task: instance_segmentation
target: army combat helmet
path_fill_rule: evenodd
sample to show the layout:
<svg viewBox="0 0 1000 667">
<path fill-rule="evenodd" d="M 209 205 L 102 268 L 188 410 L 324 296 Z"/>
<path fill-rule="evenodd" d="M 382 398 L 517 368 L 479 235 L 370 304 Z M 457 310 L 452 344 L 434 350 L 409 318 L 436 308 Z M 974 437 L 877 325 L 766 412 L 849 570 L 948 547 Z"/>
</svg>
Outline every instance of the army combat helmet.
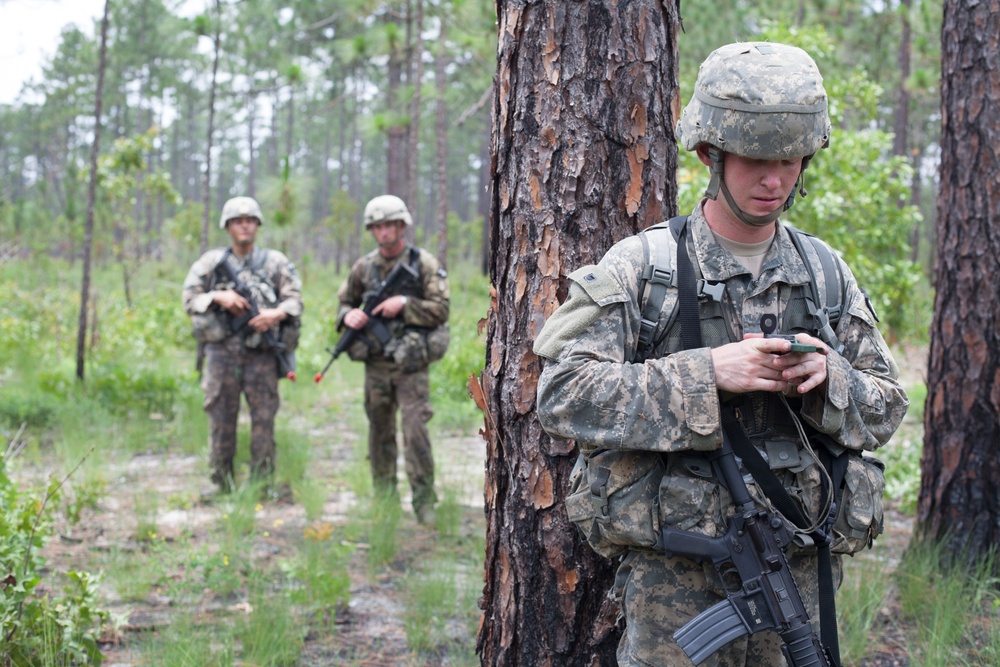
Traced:
<svg viewBox="0 0 1000 667">
<path fill-rule="evenodd" d="M 730 44 L 719 48 L 709 55 L 700 67 L 693 96 L 684 110 L 677 127 L 677 135 L 685 150 L 694 150 L 706 143 L 712 163 L 710 181 L 705 195 L 714 200 L 721 189 L 730 208 L 745 223 L 758 226 L 768 224 L 793 205 L 796 189 L 805 197 L 804 173 L 811 158 L 820 149 L 828 146 L 831 131 L 826 94 L 818 67 L 806 52 L 796 47 L 775 43 L 754 42 Z M 801 170 L 795 187 L 781 209 L 765 216 L 752 216 L 739 209 L 731 197 L 723 176 L 723 155 L 727 152 L 753 159 L 772 160 L 803 158 Z"/>
<path fill-rule="evenodd" d="M 257 201 L 251 197 L 239 196 L 230 199 L 224 204 L 220 218 L 220 229 L 225 229 L 228 221 L 235 218 L 246 217 L 251 217 L 256 218 L 259 224 L 263 224 L 263 217 L 261 209 Z"/>
<path fill-rule="evenodd" d="M 413 224 L 412 218 L 403 200 L 393 195 L 381 195 L 370 200 L 364 209 L 364 224 L 366 229 L 376 224 L 388 221 L 401 220 L 408 226 Z"/>
</svg>

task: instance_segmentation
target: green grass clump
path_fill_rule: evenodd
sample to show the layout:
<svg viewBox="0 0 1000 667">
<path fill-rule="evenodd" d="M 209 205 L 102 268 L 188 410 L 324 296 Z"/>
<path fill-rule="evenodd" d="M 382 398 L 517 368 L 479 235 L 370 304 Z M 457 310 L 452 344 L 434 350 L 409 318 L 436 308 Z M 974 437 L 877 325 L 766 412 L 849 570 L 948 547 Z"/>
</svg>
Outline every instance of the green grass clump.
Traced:
<svg viewBox="0 0 1000 667">
<path fill-rule="evenodd" d="M 231 633 L 224 628 L 205 624 L 203 620 L 187 614 L 177 616 L 165 629 L 159 631 L 149 640 L 143 643 L 142 654 L 146 664 L 168 667 L 231 667 L 234 663 L 234 643 Z"/>
<path fill-rule="evenodd" d="M 289 667 L 298 663 L 305 635 L 304 626 L 296 616 L 288 597 L 281 590 L 269 590 L 265 580 L 255 579 L 251 584 L 249 600 L 249 613 L 237 621 L 235 634 L 242 646 L 241 657 L 243 664 L 265 667 Z"/>
<path fill-rule="evenodd" d="M 951 553 L 947 541 L 935 542 L 911 542 L 893 578 L 898 590 L 901 617 L 908 625 L 907 641 L 913 665 L 921 667 L 951 667 L 957 664 L 977 664 L 968 662 L 968 657 L 976 642 L 976 636 L 986 636 L 986 651 L 995 650 L 996 629 L 1000 626 L 995 620 L 995 611 L 1000 603 L 997 591 L 997 559 L 994 553 L 970 563 L 959 554 Z M 993 621 L 984 632 L 978 628 L 977 620 L 983 616 L 984 610 L 989 610 Z"/>
<path fill-rule="evenodd" d="M 866 653 L 877 641 L 875 628 L 879 615 L 888 596 L 890 587 L 889 566 L 885 559 L 873 553 L 844 562 L 844 580 L 837 594 L 837 614 L 841 640 L 840 646 L 843 665 L 860 666 Z"/>
</svg>

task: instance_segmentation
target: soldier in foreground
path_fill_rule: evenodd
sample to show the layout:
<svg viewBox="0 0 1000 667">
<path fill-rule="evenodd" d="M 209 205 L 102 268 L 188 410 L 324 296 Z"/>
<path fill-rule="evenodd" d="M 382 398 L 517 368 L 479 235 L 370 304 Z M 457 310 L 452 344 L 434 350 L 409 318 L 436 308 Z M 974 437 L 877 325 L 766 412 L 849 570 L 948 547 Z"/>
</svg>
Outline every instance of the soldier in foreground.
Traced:
<svg viewBox="0 0 1000 667">
<path fill-rule="evenodd" d="M 673 636 L 690 621 L 714 606 L 735 617 L 752 613 L 726 602 L 751 598 L 745 581 L 713 566 L 727 559 L 726 540 L 710 541 L 712 556 L 696 557 L 674 546 L 677 536 L 696 544 L 699 538 L 744 537 L 726 528 L 743 519 L 734 506 L 731 481 L 746 482 L 754 504 L 768 512 L 764 528 L 789 537 L 772 567 L 793 573 L 799 593 L 806 632 L 819 633 L 821 592 L 825 580 L 829 599 L 840 580 L 840 554 L 866 549 L 882 528 L 880 464 L 860 455 L 884 445 L 901 422 L 908 404 L 893 357 L 877 328 L 875 312 L 845 263 L 819 240 L 794 231 L 777 219 L 792 205 L 810 160 L 831 139 L 826 93 L 817 66 L 803 50 L 775 43 L 738 43 L 717 49 L 702 63 L 694 93 L 676 129 L 684 150 L 695 150 L 711 174 L 705 197 L 689 216 L 619 242 L 596 264 L 571 273 L 569 296 L 546 323 L 533 348 L 545 361 L 538 387 L 538 416 L 551 437 L 576 440 L 582 454 L 573 493 L 566 500 L 568 514 L 600 553 L 619 560 L 614 592 L 627 625 L 617 653 L 620 665 L 691 665 L 694 651 Z M 787 635 L 736 625 L 732 637 L 712 644 L 695 659 L 724 667 L 836 664 L 835 618 L 833 638 L 824 635 L 809 659 L 789 657 Z M 734 476 L 720 476 L 720 453 L 730 438 L 748 443 L 743 468 Z M 678 316 L 678 275 L 689 270 L 694 317 Z M 751 459 L 760 458 L 765 472 L 751 472 Z M 760 480 L 769 476 L 777 481 L 777 491 Z"/>
<path fill-rule="evenodd" d="M 377 492 L 397 495 L 397 453 L 396 428 L 397 410 L 401 411 L 405 468 L 412 492 L 412 504 L 417 520 L 424 524 L 433 522 L 436 494 L 434 488 L 434 464 L 427 423 L 434 414 L 430 403 L 429 364 L 441 358 L 447 346 L 450 291 L 446 272 L 432 254 L 407 243 L 405 235 L 413 220 L 404 202 L 396 196 L 384 195 L 373 198 L 365 207 L 364 224 L 372 233 L 379 247 L 357 261 L 338 292 L 340 307 L 338 329 L 345 327 L 361 332 L 357 342 L 346 349 L 350 357 L 365 364 L 365 407 L 369 422 L 369 458 L 374 484 Z M 379 288 L 390 275 L 394 278 L 385 290 Z M 400 262 L 404 273 L 391 274 Z M 379 294 L 377 303 L 372 305 L 369 296 Z M 365 313 L 366 301 L 374 307 Z"/>
<path fill-rule="evenodd" d="M 234 460 L 237 442 L 237 424 L 241 394 L 246 396 L 251 418 L 250 463 L 252 477 L 266 480 L 273 473 L 275 457 L 274 424 L 280 401 L 278 386 L 279 375 L 294 378 L 294 363 L 291 356 L 297 342 L 302 311 L 301 282 L 294 264 L 281 252 L 256 246 L 255 242 L 263 217 L 259 204 L 251 197 L 234 197 L 224 204 L 219 224 L 231 237 L 231 247 L 210 250 L 193 264 L 183 284 L 183 307 L 192 320 L 193 335 L 204 346 L 205 364 L 201 385 L 205 393 L 204 407 L 210 422 L 210 465 L 212 481 L 225 493 L 234 488 Z"/>
</svg>

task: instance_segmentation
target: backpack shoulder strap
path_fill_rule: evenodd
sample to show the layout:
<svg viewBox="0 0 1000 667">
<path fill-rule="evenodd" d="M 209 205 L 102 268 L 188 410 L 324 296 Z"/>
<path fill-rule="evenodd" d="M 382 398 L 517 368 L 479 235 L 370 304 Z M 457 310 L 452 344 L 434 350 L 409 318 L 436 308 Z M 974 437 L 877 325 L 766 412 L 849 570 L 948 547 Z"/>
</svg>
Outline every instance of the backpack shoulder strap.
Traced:
<svg viewBox="0 0 1000 667">
<path fill-rule="evenodd" d="M 835 329 L 843 311 L 845 285 L 840 265 L 829 246 L 819 239 L 790 225 L 785 225 L 791 239 L 810 276 L 810 288 L 811 295 L 808 300 L 809 313 L 817 320 L 818 337 L 839 352 L 844 348 L 836 336 Z M 824 276 L 825 298 L 821 298 L 817 286 L 816 273 L 806 254 L 805 245 L 808 241 L 819 259 Z"/>
<path fill-rule="evenodd" d="M 633 361 L 640 362 L 647 358 L 658 337 L 660 314 L 670 290 L 676 291 L 677 283 L 674 257 L 677 239 L 681 228 L 686 224 L 687 216 L 677 216 L 668 221 L 651 227 L 641 232 L 639 236 L 643 246 L 643 271 L 639 286 L 641 319 L 639 337 L 639 344 Z M 669 243 L 668 235 L 673 237 L 675 243 Z M 651 240 L 653 247 L 651 253 L 650 244 Z"/>
</svg>

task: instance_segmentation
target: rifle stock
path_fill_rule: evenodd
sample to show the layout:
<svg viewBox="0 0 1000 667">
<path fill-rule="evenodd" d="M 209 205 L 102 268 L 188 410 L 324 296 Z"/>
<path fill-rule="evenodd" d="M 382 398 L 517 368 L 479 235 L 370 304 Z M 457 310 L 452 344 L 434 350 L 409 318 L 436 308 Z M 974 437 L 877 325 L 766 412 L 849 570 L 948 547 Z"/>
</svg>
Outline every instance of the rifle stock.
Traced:
<svg viewBox="0 0 1000 667">
<path fill-rule="evenodd" d="M 783 550 L 790 539 L 782 518 L 755 506 L 735 458 L 728 436 L 724 434 L 723 446 L 712 462 L 718 476 L 730 492 L 736 508 L 723 536 L 714 538 L 665 526 L 662 532 L 664 549 L 668 557 L 680 556 L 700 562 L 711 561 L 722 580 L 733 573 L 738 575 L 741 585 L 739 590 L 727 592 L 727 598 L 697 616 L 674 633 L 673 638 L 696 666 L 725 645 L 743 635 L 770 629 L 775 629 L 782 641 L 782 649 L 789 667 L 829 667 L 833 664 L 810 623 L 809 616 Z"/>
<path fill-rule="evenodd" d="M 370 318 L 364 330 L 370 331 L 379 341 L 383 346 L 390 340 L 391 334 L 384 320 L 372 315 L 372 311 L 390 296 L 389 292 L 397 282 L 408 276 L 419 280 L 419 272 L 401 257 L 375 291 L 366 296 L 360 309 Z M 358 339 L 362 330 L 347 328 L 341 335 L 335 347 L 326 349 L 331 353 L 331 357 L 321 371 L 314 378 L 314 383 L 319 383 L 335 360 Z"/>
</svg>

